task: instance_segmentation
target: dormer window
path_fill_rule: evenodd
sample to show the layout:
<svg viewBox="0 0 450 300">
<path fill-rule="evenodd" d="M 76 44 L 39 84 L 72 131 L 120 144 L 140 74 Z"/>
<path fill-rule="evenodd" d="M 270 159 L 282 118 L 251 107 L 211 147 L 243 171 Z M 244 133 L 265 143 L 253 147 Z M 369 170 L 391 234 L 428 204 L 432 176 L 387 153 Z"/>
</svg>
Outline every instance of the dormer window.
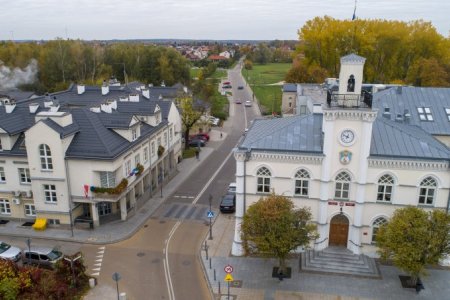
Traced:
<svg viewBox="0 0 450 300">
<path fill-rule="evenodd" d="M 156 124 L 159 124 L 161 121 L 161 114 L 162 113 L 158 112 L 155 117 L 156 117 Z"/>
<path fill-rule="evenodd" d="M 447 117 L 448 121 L 450 121 L 450 108 L 445 108 L 445 110 Z M 1 149 L 1 144 L 0 146 L 0 151 Z"/>
<path fill-rule="evenodd" d="M 417 110 L 419 115 L 419 119 L 422 121 L 432 121 L 434 120 L 432 115 L 431 110 L 429 107 L 417 107 Z"/>
<path fill-rule="evenodd" d="M 133 128 L 132 131 L 132 141 L 135 141 L 137 139 L 138 135 L 137 129 L 135 128 Z"/>
</svg>

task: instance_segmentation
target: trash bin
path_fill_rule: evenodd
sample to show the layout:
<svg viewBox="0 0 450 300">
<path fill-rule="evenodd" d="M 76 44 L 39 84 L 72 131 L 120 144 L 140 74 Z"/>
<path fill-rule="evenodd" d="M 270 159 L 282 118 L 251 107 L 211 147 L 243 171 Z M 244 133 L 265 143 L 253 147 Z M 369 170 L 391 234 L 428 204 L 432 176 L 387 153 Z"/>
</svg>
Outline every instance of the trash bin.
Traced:
<svg viewBox="0 0 450 300">
<path fill-rule="evenodd" d="M 90 278 L 89 280 L 89 284 L 90 288 L 94 288 L 96 284 L 96 279 L 94 278 Z"/>
</svg>

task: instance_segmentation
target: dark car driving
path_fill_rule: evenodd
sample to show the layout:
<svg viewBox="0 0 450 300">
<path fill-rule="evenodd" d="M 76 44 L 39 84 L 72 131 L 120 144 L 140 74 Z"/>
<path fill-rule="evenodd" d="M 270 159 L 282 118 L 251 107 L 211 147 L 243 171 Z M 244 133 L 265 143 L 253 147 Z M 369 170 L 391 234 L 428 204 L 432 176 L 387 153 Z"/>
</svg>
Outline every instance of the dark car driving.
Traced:
<svg viewBox="0 0 450 300">
<path fill-rule="evenodd" d="M 190 147 L 204 147 L 205 145 L 205 141 L 202 139 L 190 139 L 188 143 Z"/>
<path fill-rule="evenodd" d="M 222 199 L 220 205 L 220 211 L 223 213 L 231 213 L 235 212 L 235 194 L 226 194 Z"/>
</svg>

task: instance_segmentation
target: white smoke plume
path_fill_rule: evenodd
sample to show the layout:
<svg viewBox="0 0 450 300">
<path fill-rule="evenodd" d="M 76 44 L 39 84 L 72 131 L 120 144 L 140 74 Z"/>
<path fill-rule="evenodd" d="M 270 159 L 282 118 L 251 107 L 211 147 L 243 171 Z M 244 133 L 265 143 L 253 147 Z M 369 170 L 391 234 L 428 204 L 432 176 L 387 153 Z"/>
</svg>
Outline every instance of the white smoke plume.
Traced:
<svg viewBox="0 0 450 300">
<path fill-rule="evenodd" d="M 4 65 L 3 61 L 0 60 L 0 90 L 8 90 L 13 89 L 23 84 L 29 84 L 33 83 L 36 79 L 37 74 L 38 70 L 38 65 L 36 59 L 31 59 L 29 64 L 23 69 L 17 67 L 12 69 Z"/>
</svg>

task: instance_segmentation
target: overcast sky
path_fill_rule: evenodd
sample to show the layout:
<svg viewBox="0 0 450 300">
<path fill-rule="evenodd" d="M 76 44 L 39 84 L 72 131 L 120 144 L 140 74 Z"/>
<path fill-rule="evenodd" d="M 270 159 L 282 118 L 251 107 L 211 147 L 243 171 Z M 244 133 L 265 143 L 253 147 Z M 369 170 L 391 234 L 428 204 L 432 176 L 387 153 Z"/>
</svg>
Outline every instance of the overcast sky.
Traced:
<svg viewBox="0 0 450 300">
<path fill-rule="evenodd" d="M 328 15 L 338 19 L 352 19 L 355 0 L 226 0 L 222 1 L 212 0 L 78 0 L 74 1 L 62 0 L 0 0 L 0 40 L 21 39 L 52 39 L 58 37 L 89 40 L 94 39 L 170 38 L 187 39 L 298 39 L 297 30 L 303 26 L 306 21 L 318 16 Z M 431 22 L 442 35 L 448 36 L 450 28 L 450 0 L 358 0 L 357 4 L 356 17 L 363 19 L 372 19 L 376 18 L 407 21 L 421 19 Z"/>
</svg>

